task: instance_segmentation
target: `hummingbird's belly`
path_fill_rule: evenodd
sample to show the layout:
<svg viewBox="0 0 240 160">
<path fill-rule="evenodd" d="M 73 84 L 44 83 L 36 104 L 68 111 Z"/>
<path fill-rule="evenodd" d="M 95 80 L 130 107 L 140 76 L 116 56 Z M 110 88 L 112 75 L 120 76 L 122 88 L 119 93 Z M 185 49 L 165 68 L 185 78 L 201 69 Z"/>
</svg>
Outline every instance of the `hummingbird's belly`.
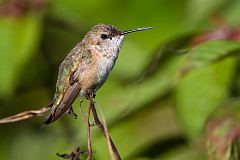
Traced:
<svg viewBox="0 0 240 160">
<path fill-rule="evenodd" d="M 98 73 L 97 75 L 98 85 L 96 89 L 96 90 L 100 88 L 104 83 L 108 77 L 108 76 L 110 72 L 113 68 L 115 63 L 116 58 L 110 58 L 102 57 L 98 64 Z"/>
<path fill-rule="evenodd" d="M 95 62 L 90 65 L 83 65 L 80 67 L 79 68 L 78 72 L 80 73 L 78 78 L 78 82 L 81 84 L 82 88 L 80 92 L 81 96 L 83 96 L 87 94 L 92 92 L 94 93 L 103 85 L 107 78 L 114 65 L 115 61 L 114 59 L 108 59 L 96 57 L 93 58 L 96 59 L 92 61 Z"/>
</svg>

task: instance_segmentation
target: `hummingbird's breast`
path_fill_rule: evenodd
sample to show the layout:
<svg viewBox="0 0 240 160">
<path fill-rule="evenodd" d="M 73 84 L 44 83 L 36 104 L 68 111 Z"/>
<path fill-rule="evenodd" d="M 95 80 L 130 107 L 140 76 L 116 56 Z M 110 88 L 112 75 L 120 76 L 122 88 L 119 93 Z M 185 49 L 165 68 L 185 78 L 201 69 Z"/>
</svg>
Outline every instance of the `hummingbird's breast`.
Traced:
<svg viewBox="0 0 240 160">
<path fill-rule="evenodd" d="M 120 48 L 118 47 L 110 47 L 106 48 L 98 48 L 98 53 L 99 51 L 98 58 L 98 63 L 97 68 L 98 66 L 98 72 L 97 77 L 98 85 L 96 89 L 96 90 L 100 88 L 106 80 L 107 79 L 110 72 L 113 68 L 118 57 L 118 55 Z"/>
<path fill-rule="evenodd" d="M 103 84 L 106 80 L 110 72 L 113 68 L 115 64 L 117 58 L 118 57 L 111 54 L 105 54 L 107 53 L 103 54 L 105 53 L 101 54 L 100 54 L 98 63 L 97 68 L 98 66 L 98 71 L 97 78 L 98 84 L 97 89 L 99 89 Z"/>
<path fill-rule="evenodd" d="M 118 57 L 118 53 L 119 53 L 123 38 L 123 36 L 121 36 L 121 37 L 109 39 L 108 43 L 104 43 L 104 45 L 94 45 L 88 46 L 88 51 L 90 49 L 92 62 L 86 65 L 86 68 L 84 69 L 84 73 L 80 74 L 82 75 L 80 79 L 84 79 L 85 82 L 86 80 L 85 86 L 82 92 L 84 93 L 85 91 L 89 93 L 90 92 L 96 92 L 104 83 L 108 77 L 108 76 L 110 72 L 113 68 Z"/>
</svg>

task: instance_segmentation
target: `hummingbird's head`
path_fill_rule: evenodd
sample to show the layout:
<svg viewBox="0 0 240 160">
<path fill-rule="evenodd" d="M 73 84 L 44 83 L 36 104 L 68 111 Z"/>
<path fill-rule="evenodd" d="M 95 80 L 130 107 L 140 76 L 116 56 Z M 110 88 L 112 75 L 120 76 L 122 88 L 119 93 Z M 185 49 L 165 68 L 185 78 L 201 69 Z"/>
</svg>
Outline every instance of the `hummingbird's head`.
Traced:
<svg viewBox="0 0 240 160">
<path fill-rule="evenodd" d="M 122 31 L 118 29 L 113 25 L 103 24 L 99 24 L 92 27 L 92 28 L 85 36 L 83 41 L 89 45 L 95 46 L 97 48 L 103 52 L 114 53 L 118 53 L 123 41 L 125 35 L 129 33 L 150 29 L 152 28 L 150 27 L 143 28 L 139 28 L 132 30 Z"/>
<path fill-rule="evenodd" d="M 103 24 L 100 24 L 96 25 L 88 32 L 84 38 L 85 39 L 87 39 L 87 43 L 91 45 L 93 45 L 99 48 L 103 49 L 112 48 L 116 48 L 116 49 L 121 47 L 122 42 L 124 38 L 124 35 L 122 35 L 120 30 L 118 30 L 115 26 L 111 25 Z"/>
</svg>

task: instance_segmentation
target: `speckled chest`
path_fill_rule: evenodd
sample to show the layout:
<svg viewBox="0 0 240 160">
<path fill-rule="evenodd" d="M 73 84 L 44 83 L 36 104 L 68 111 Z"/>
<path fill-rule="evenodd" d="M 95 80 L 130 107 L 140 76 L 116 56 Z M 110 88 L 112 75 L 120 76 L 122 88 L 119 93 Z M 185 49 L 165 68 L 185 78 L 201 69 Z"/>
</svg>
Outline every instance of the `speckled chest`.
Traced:
<svg viewBox="0 0 240 160">
<path fill-rule="evenodd" d="M 106 43 L 98 45 L 91 46 L 92 49 L 93 47 L 94 52 L 97 57 L 97 78 L 96 76 L 97 82 L 97 86 L 96 90 L 99 89 L 106 80 L 110 72 L 113 68 L 118 57 L 119 52 L 122 45 L 123 40 L 124 36 L 120 36 L 122 37 L 114 37 L 111 39 L 106 40 Z"/>
<path fill-rule="evenodd" d="M 98 52 L 99 52 L 98 57 L 97 68 L 98 72 L 97 76 L 97 80 L 100 85 L 100 86 L 104 83 L 108 76 L 110 71 L 112 70 L 115 64 L 116 60 L 118 57 L 119 49 L 112 48 L 112 49 L 97 48 Z"/>
</svg>

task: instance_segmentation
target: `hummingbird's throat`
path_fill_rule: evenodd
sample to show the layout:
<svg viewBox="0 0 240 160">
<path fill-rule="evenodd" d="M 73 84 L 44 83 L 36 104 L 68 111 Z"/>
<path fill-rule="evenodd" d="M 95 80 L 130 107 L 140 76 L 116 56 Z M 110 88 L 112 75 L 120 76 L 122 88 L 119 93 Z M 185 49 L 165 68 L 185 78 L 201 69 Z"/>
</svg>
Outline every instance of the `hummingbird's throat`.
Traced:
<svg viewBox="0 0 240 160">
<path fill-rule="evenodd" d="M 96 45 L 95 47 L 98 51 L 100 55 L 104 58 L 112 59 L 116 59 L 117 57 L 123 42 L 124 36 L 125 35 L 118 36 L 120 35 L 116 36 L 115 36 L 110 39 L 108 39 L 104 41 L 102 41 L 102 43 L 100 45 Z"/>
</svg>

